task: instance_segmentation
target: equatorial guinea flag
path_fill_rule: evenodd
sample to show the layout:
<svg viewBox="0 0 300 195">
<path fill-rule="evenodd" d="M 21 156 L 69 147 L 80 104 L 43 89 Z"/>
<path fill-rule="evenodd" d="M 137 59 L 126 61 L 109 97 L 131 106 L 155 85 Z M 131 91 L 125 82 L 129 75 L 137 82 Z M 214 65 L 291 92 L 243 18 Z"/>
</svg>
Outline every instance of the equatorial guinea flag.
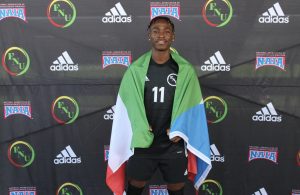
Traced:
<svg viewBox="0 0 300 195">
<path fill-rule="evenodd" d="M 149 129 L 149 125 L 146 116 L 144 104 L 144 88 L 145 80 L 151 56 L 151 51 L 145 54 L 135 61 L 127 70 L 122 80 L 118 94 L 111 134 L 110 147 L 106 179 L 106 183 L 115 195 L 121 195 L 125 194 L 124 190 L 125 186 L 125 166 L 126 162 L 133 154 L 133 148 L 146 148 L 150 146 L 153 140 L 153 135 Z M 198 189 L 208 174 L 211 168 L 209 137 L 203 100 L 197 75 L 192 65 L 179 55 L 173 52 L 171 52 L 172 57 L 177 63 L 179 67 L 173 106 L 170 135 L 170 139 L 176 136 L 180 136 L 186 143 L 187 148 L 189 152 L 188 160 L 188 166 L 189 178 L 193 180 L 195 188 Z"/>
</svg>

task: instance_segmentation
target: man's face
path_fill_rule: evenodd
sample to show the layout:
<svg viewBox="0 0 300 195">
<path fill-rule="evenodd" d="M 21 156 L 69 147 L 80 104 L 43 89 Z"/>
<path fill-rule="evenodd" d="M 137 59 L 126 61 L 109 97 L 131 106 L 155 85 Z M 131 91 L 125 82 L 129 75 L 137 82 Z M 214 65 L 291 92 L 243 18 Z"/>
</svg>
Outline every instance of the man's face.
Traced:
<svg viewBox="0 0 300 195">
<path fill-rule="evenodd" d="M 155 23 L 151 25 L 149 32 L 149 36 L 152 46 L 152 48 L 158 51 L 168 51 L 175 37 L 174 33 L 172 30 L 172 26 L 166 21 L 162 19 L 155 22 Z"/>
</svg>

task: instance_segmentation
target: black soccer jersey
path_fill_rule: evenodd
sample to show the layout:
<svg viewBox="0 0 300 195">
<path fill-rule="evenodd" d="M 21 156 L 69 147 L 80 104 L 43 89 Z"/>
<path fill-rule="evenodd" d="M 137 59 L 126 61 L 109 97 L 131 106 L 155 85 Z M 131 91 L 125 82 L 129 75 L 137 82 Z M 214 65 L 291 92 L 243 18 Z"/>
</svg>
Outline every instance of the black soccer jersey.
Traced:
<svg viewBox="0 0 300 195">
<path fill-rule="evenodd" d="M 140 154 L 155 154 L 159 153 L 164 152 L 168 150 L 178 144 L 174 144 L 170 141 L 168 136 L 167 131 L 170 127 L 172 111 L 174 97 L 175 93 L 177 77 L 178 69 L 178 65 L 171 57 L 168 61 L 163 64 L 157 64 L 154 60 L 150 60 L 149 66 L 147 74 L 145 81 L 144 98 L 144 102 L 146 113 L 147 118 L 150 125 L 154 134 L 154 140 L 150 148 L 142 149 L 135 149 L 135 153 Z M 183 143 L 182 139 L 179 145 L 183 147 Z"/>
</svg>

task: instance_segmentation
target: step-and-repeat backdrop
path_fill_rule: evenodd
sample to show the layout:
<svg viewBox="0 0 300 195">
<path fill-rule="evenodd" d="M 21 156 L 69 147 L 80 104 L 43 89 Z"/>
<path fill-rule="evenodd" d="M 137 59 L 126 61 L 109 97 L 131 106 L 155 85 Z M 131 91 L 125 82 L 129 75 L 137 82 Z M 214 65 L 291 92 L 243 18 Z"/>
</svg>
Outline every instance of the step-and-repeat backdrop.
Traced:
<svg viewBox="0 0 300 195">
<path fill-rule="evenodd" d="M 296 0 L 264 0 L 244 1 L 222 0 L 179 0 L 175 1 L 121 0 L 37 0 L 0 0 L 0 52 L 1 56 L 0 81 L 0 194 L 21 195 L 113 195 L 105 183 L 106 167 L 109 156 L 109 142 L 115 102 L 121 78 L 129 65 L 142 54 L 151 48 L 147 36 L 147 26 L 151 18 L 161 15 L 169 16 L 175 23 L 176 38 L 173 48 L 193 64 L 198 74 L 204 98 L 209 128 L 211 156 L 213 168 L 197 193 L 189 181 L 185 190 L 188 195 L 274 195 L 300 195 L 300 11 L 300 2 Z M 167 194 L 166 187 L 158 171 L 146 187 L 143 194 L 158 195 Z"/>
</svg>

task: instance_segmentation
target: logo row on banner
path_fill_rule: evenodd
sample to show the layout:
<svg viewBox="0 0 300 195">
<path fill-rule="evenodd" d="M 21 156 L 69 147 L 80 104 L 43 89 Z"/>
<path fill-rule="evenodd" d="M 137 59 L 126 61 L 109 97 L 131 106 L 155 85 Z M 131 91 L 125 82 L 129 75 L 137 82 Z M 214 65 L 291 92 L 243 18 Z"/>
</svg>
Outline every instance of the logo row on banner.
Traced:
<svg viewBox="0 0 300 195">
<path fill-rule="evenodd" d="M 60 96 L 53 101 L 51 107 L 51 113 L 53 118 L 57 123 L 62 124 L 68 124 L 72 123 L 76 120 L 79 115 L 80 109 L 79 105 L 76 100 L 72 97 L 66 96 Z M 228 111 L 228 107 L 226 101 L 219 97 L 215 96 L 210 96 L 206 98 L 205 97 L 204 101 L 208 123 L 218 123 L 222 121 L 226 116 Z M 4 110 L 3 111 L 4 115 L 3 118 L 6 119 L 15 115 L 21 115 L 29 117 L 27 118 L 33 119 L 32 114 L 32 110 L 31 101 L 4 101 L 3 106 Z M 262 122 L 279 123 L 283 121 L 282 115 L 278 114 L 272 102 L 270 102 L 264 106 L 251 116 L 251 120 L 255 122 Z M 112 106 L 103 116 L 103 120 L 112 120 L 115 106 Z"/>
<path fill-rule="evenodd" d="M 2 55 L 2 65 L 4 69 L 9 75 L 14 76 L 20 76 L 25 74 L 30 68 L 31 63 L 30 56 L 26 50 L 22 48 L 18 47 L 9 47 Z M 256 52 L 256 61 L 253 65 L 253 69 L 257 70 L 266 67 L 274 67 L 282 71 L 286 71 L 286 52 Z M 54 72 L 75 72 L 80 71 L 80 64 L 73 60 L 72 54 L 67 51 L 64 51 L 56 56 L 53 56 L 53 62 L 49 64 L 49 71 Z M 131 64 L 132 60 L 132 56 L 131 51 L 102 51 L 101 62 L 102 69 L 110 68 L 108 67 L 117 65 L 127 67 Z M 216 51 L 216 52 L 206 58 L 205 60 L 200 66 L 201 71 L 206 72 L 229 72 L 231 69 L 231 65 L 225 61 L 225 59 L 220 51 Z M 177 52 L 176 49 L 172 48 L 173 51 Z"/>
<path fill-rule="evenodd" d="M 230 22 L 233 16 L 234 10 L 229 0 L 218 1 L 216 0 L 209 0 L 203 5 L 202 10 L 199 10 L 199 16 L 201 15 L 206 23 L 210 26 L 215 27 L 224 27 Z M 66 28 L 71 26 L 76 20 L 77 14 L 79 15 L 75 4 L 70 0 L 52 0 L 47 8 L 47 17 L 52 25 L 58 28 Z M 111 3 L 111 7 L 104 13 L 100 16 L 102 23 L 130 23 L 134 21 L 134 17 L 127 10 L 128 8 L 123 6 L 119 1 L 115 3 Z M 270 3 L 263 13 L 261 13 L 257 20 L 258 23 L 275 24 L 284 24 L 289 23 L 289 16 L 284 13 L 285 12 L 279 2 Z M 150 2 L 149 6 L 150 10 L 150 19 L 162 15 L 171 17 L 181 21 L 181 6 L 180 2 Z M 15 17 L 27 22 L 26 8 L 26 4 L 22 3 L 17 4 L 0 4 L 0 20 L 10 17 Z"/>
<path fill-rule="evenodd" d="M 16 141 L 9 145 L 8 150 L 8 158 L 11 164 L 19 168 L 25 168 L 29 166 L 34 162 L 35 156 L 35 152 L 34 148 L 28 142 L 22 141 Z M 249 146 L 248 162 L 255 160 L 267 160 L 274 163 L 278 164 L 278 148 L 263 147 L 253 146 Z M 76 154 L 70 145 L 69 145 L 61 149 L 52 162 L 56 165 L 69 164 L 75 165 L 76 164 L 80 164 L 82 161 L 81 157 Z M 223 191 L 222 186 L 220 182 L 215 180 L 208 179 L 199 187 L 199 192 L 210 193 L 222 195 Z M 57 194 L 66 194 L 67 191 L 71 194 L 83 194 L 82 189 L 76 184 L 67 182 L 60 186 L 57 191 Z M 8 189 L 10 195 L 17 195 L 21 194 L 36 195 L 36 187 L 12 187 Z M 211 155 L 211 160 L 214 162 L 218 162 L 222 163 L 225 162 L 225 156 L 221 155 L 215 144 L 210 145 Z M 167 191 L 166 186 L 161 186 L 153 185 L 149 187 L 149 194 L 168 194 Z M 105 144 L 104 149 L 104 160 L 107 161 L 109 157 L 109 146 Z M 255 194 L 268 195 L 266 188 L 261 188 L 256 192 L 252 192 Z M 296 164 L 300 167 L 300 148 L 296 156 Z M 300 190 L 292 190 L 292 195 L 299 195 Z"/>
</svg>

